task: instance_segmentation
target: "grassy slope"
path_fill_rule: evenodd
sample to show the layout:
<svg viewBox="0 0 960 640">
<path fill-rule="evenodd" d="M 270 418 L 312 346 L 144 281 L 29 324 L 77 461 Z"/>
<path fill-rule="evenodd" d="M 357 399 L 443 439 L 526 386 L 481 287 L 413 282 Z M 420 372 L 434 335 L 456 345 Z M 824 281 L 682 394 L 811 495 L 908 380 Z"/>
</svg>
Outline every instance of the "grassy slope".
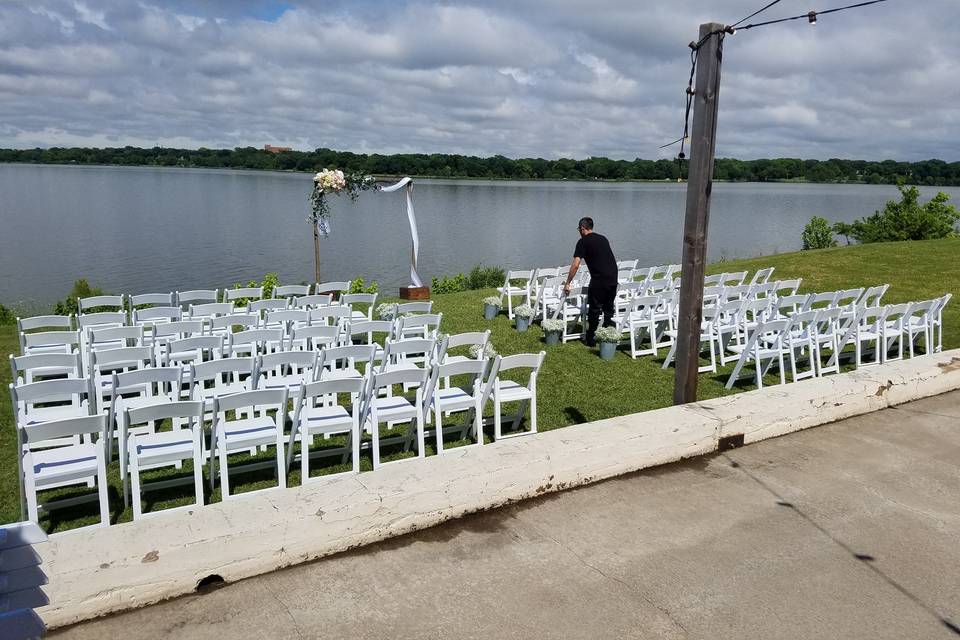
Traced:
<svg viewBox="0 0 960 640">
<path fill-rule="evenodd" d="M 517 333 L 504 315 L 487 324 L 481 317 L 481 299 L 491 291 L 475 291 L 434 297 L 437 309 L 444 313 L 444 330 L 449 333 L 491 328 L 493 344 L 501 354 L 546 350 L 548 354 L 539 383 L 539 428 L 546 431 L 571 424 L 668 406 L 671 402 L 673 371 L 659 368 L 665 353 L 656 359 L 648 357 L 634 361 L 620 352 L 612 363 L 600 361 L 595 352 L 575 343 L 545 348 L 538 326 L 523 334 Z M 857 246 L 725 262 L 711 266 L 710 272 L 748 270 L 774 265 L 777 278 L 803 277 L 803 291 L 821 291 L 888 282 L 892 286 L 885 301 L 892 302 L 931 298 L 949 291 L 960 297 L 960 239 L 939 241 Z M 15 440 L 8 392 L 0 393 L 0 522 L 13 521 L 19 517 L 15 460 Z M 944 313 L 944 348 L 960 347 L 960 306 L 955 301 Z M 720 374 L 701 376 L 700 398 L 708 398 L 728 394 L 723 386 L 729 368 Z M 0 354 L 17 352 L 14 327 L 0 327 Z M 119 494 L 114 492 L 110 500 L 116 507 L 115 519 L 128 520 L 130 511 L 119 513 Z M 88 522 L 87 517 L 71 521 L 69 516 L 55 523 L 58 529 Z M 10 370 L 0 366 L 0 380 L 5 388 L 10 381 Z M 262 479 L 249 484 L 249 488 L 272 484 Z M 113 483 L 119 482 L 115 463 L 111 475 Z M 291 474 L 290 484 L 299 484 L 297 472 Z M 209 498 L 218 499 L 218 492 Z"/>
</svg>

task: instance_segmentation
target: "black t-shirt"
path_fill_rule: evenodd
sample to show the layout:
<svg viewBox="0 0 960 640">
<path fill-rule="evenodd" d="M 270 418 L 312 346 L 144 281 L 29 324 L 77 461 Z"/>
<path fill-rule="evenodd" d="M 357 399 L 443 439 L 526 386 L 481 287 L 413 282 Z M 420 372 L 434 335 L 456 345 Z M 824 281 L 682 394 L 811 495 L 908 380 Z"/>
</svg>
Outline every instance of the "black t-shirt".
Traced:
<svg viewBox="0 0 960 640">
<path fill-rule="evenodd" d="M 587 263 L 592 283 L 613 285 L 618 282 L 618 270 L 616 260 L 606 237 L 595 232 L 580 238 L 575 248 L 574 257 L 580 258 Z"/>
</svg>

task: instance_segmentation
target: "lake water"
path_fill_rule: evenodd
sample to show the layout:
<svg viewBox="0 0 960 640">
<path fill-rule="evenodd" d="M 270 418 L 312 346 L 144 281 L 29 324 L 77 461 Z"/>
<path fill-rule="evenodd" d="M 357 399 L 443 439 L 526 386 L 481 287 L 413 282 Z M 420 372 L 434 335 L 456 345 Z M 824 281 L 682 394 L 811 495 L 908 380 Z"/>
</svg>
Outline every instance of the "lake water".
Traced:
<svg viewBox="0 0 960 640">
<path fill-rule="evenodd" d="M 42 306 L 66 295 L 74 279 L 82 277 L 111 292 L 139 293 L 229 286 L 276 270 L 284 284 L 313 280 L 312 234 L 306 222 L 311 175 L 223 170 L 27 165 L 0 165 L 0 303 L 10 306 Z M 686 185 L 659 183 L 516 182 L 418 180 L 413 191 L 421 241 L 420 274 L 424 278 L 469 270 L 476 262 L 518 269 L 569 263 L 577 236 L 575 223 L 583 214 L 592 216 L 620 259 L 639 258 L 643 265 L 679 261 Z M 710 259 L 745 257 L 800 249 L 801 229 L 813 214 L 846 222 L 871 213 L 898 194 L 893 186 L 788 184 L 717 184 L 714 191 L 709 237 Z M 324 281 L 359 277 L 377 281 L 389 294 L 408 283 L 410 240 L 403 193 L 365 192 L 356 202 L 332 197 L 332 236 L 321 241 L 321 270 Z M 960 188 L 940 188 L 958 201 Z M 923 188 L 924 199 L 933 196 L 939 188 Z"/>
</svg>

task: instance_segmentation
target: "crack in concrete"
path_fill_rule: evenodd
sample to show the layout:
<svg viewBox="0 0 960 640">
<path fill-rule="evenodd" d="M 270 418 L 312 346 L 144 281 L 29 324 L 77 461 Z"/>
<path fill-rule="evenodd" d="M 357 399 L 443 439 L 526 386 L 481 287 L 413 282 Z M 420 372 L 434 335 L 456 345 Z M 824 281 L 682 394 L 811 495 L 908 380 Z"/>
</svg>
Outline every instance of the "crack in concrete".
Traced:
<svg viewBox="0 0 960 640">
<path fill-rule="evenodd" d="M 288 606 L 274 593 L 270 591 L 270 596 L 278 603 L 290 619 L 293 624 L 294 630 L 297 634 L 298 638 L 302 640 L 305 638 L 296 619 L 293 615 Z"/>
</svg>

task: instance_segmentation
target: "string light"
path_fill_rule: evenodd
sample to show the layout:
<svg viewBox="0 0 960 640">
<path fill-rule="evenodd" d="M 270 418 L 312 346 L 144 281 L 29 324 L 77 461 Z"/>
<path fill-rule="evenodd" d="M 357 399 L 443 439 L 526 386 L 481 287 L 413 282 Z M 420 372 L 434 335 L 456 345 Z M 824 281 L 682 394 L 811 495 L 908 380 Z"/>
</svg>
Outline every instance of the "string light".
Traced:
<svg viewBox="0 0 960 640">
<path fill-rule="evenodd" d="M 677 158 L 682 168 L 682 161 L 685 157 L 684 150 L 689 141 L 689 122 L 693 99 L 695 94 L 694 83 L 698 52 L 709 38 L 715 36 L 719 37 L 718 55 L 722 56 L 723 39 L 725 35 L 735 35 L 738 30 L 746 30 L 806 18 L 810 25 L 816 25 L 819 16 L 882 3 L 889 0 L 871 0 L 817 12 L 813 11 L 800 15 L 739 26 L 744 22 L 756 16 L 782 1 L 774 0 L 736 23 L 708 33 L 698 41 L 691 41 L 688 46 L 691 50 L 691 70 L 686 93 L 686 104 L 683 136 L 658 148 L 662 149 L 680 143 L 681 147 Z"/>
<path fill-rule="evenodd" d="M 872 0 L 821 11 L 811 11 L 807 13 L 789 17 L 746 25 L 738 28 L 744 30 L 801 19 L 806 19 L 812 25 L 817 23 L 817 18 L 824 15 L 886 2 L 889 0 Z"/>
</svg>

